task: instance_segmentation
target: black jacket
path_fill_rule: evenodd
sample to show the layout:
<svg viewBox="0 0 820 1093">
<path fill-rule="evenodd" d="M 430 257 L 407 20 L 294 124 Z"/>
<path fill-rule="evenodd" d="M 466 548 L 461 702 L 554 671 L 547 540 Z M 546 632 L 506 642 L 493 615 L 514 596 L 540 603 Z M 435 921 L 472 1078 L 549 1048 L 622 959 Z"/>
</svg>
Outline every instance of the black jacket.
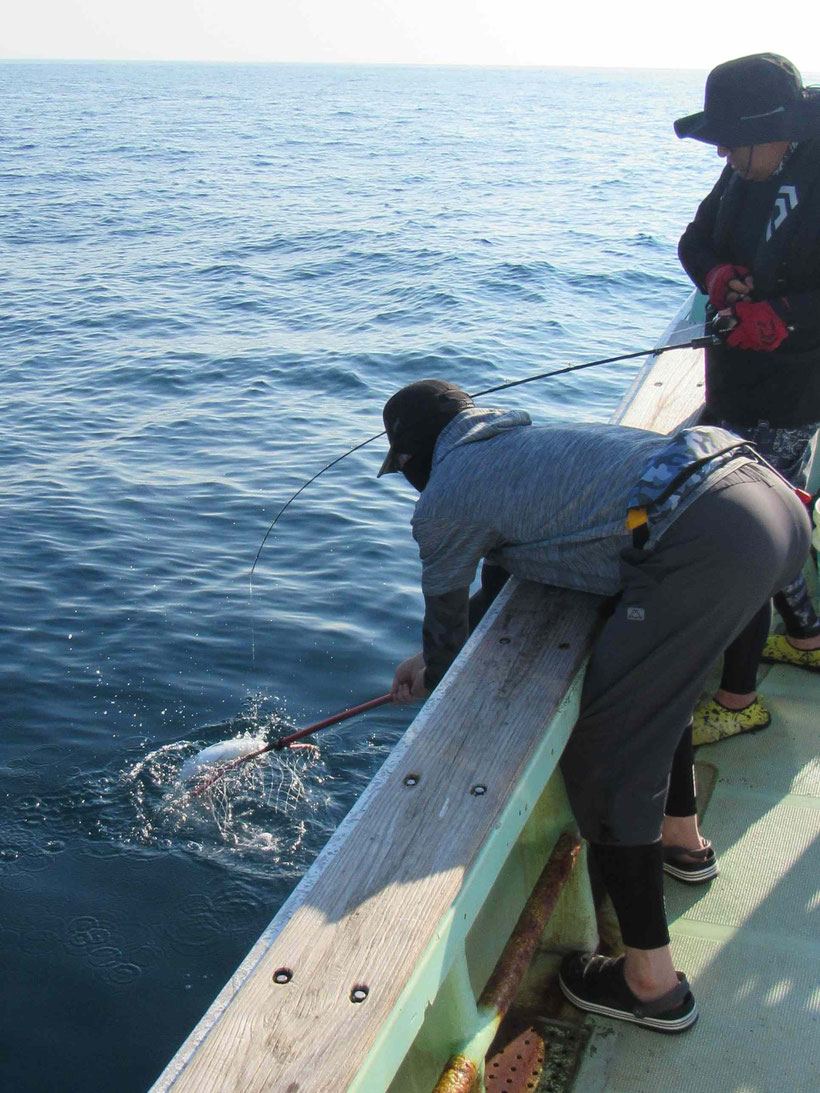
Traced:
<svg viewBox="0 0 820 1093">
<path fill-rule="evenodd" d="M 744 181 L 728 164 L 679 242 L 679 257 L 684 268 L 701 291 L 705 291 L 705 277 L 715 265 L 730 262 L 748 267 L 754 276 L 754 299 L 770 301 L 792 331 L 774 352 L 753 352 L 721 346 L 707 351 L 706 398 L 708 408 L 716 417 L 748 426 L 762 420 L 780 428 L 820 422 L 820 138 L 799 143 L 780 174 L 763 182 Z"/>
</svg>

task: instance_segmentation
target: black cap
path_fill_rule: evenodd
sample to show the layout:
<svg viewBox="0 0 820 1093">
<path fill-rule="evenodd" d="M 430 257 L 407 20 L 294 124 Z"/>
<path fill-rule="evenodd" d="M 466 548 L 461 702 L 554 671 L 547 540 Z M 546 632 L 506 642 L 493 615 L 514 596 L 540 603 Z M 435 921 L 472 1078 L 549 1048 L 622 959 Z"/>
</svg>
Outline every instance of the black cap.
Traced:
<svg viewBox="0 0 820 1093">
<path fill-rule="evenodd" d="M 388 453 L 376 477 L 399 470 L 398 456 L 403 455 L 414 456 L 431 452 L 441 431 L 458 413 L 474 405 L 470 396 L 454 384 L 441 380 L 433 379 L 415 382 L 403 388 L 392 396 L 384 406 L 383 419 L 390 446 Z"/>
<path fill-rule="evenodd" d="M 783 141 L 793 142 L 820 135 L 820 95 L 805 92 L 799 71 L 787 58 L 772 53 L 760 53 L 728 61 L 711 70 L 706 82 L 704 109 L 675 121 L 674 128 L 678 138 L 691 137 L 702 142 L 731 148 Z"/>
</svg>

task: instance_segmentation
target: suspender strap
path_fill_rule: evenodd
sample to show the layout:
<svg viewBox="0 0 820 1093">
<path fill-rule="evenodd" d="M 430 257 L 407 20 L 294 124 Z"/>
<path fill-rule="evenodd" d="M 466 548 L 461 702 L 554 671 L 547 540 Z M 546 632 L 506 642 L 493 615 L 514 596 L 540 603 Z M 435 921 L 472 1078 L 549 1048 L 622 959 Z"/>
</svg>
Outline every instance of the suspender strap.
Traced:
<svg viewBox="0 0 820 1093">
<path fill-rule="evenodd" d="M 643 549 L 649 537 L 649 532 L 648 523 L 646 522 L 632 530 L 633 549 Z"/>
<path fill-rule="evenodd" d="M 750 446 L 749 442 L 742 440 L 687 464 L 668 484 L 662 492 L 645 507 L 630 508 L 627 513 L 626 528 L 632 531 L 633 547 L 641 550 L 649 539 L 649 527 L 648 522 L 649 508 L 655 508 L 665 501 L 689 478 L 705 464 L 718 457 L 742 448 L 747 448 L 754 456 L 759 458 L 758 453 Z"/>
</svg>

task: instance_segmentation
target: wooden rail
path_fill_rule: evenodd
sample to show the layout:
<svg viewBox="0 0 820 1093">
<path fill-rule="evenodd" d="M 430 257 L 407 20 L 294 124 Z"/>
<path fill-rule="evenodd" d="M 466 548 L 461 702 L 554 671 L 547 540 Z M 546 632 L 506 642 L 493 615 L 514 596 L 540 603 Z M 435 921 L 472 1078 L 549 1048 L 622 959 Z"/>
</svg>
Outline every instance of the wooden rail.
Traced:
<svg viewBox="0 0 820 1093">
<path fill-rule="evenodd" d="M 596 598 L 521 583 L 516 587 L 449 679 L 421 711 L 388 768 L 362 798 L 350 822 L 326 851 L 320 870 L 291 907 L 286 921 L 173 1084 L 174 1092 L 214 1090 L 294 1090 L 337 1093 L 350 1087 L 393 1014 L 393 1038 L 404 1040 L 404 1054 L 421 1026 L 425 1006 L 435 995 L 505 860 L 472 876 L 486 891 L 463 901 L 469 920 L 447 920 L 494 829 L 503 823 L 512 847 L 559 757 L 576 716 L 577 696 L 567 704 L 567 685 L 580 674 L 597 617 Z M 412 1000 L 416 1011 L 397 1013 L 402 995 L 429 956 L 427 951 L 438 932 L 445 943 L 431 958 L 440 965 L 427 988 Z M 504 813 L 539 748 L 546 749 L 545 771 L 511 820 Z M 565 808 L 560 827 L 572 822 Z"/>
</svg>

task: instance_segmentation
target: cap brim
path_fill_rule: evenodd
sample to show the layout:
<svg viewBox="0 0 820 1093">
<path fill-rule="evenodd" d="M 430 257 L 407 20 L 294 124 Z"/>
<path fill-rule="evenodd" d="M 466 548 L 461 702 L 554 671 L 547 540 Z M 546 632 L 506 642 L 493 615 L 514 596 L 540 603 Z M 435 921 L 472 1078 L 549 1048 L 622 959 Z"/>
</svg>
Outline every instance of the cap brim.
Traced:
<svg viewBox="0 0 820 1093">
<path fill-rule="evenodd" d="M 717 139 L 708 129 L 708 120 L 705 111 L 700 111 L 674 121 L 674 131 L 679 138 L 690 137 L 708 143 L 719 143 Z"/>
<path fill-rule="evenodd" d="M 720 121 L 710 118 L 706 111 L 701 111 L 674 121 L 675 134 L 680 138 L 690 137 L 703 143 L 730 148 L 782 141 L 796 141 L 820 136 L 820 94 L 801 99 L 783 110 L 762 116 Z"/>
<path fill-rule="evenodd" d="M 378 472 L 376 477 L 379 478 L 386 474 L 396 472 L 400 469 L 398 463 L 398 458 L 392 447 L 388 452 Z"/>
</svg>

